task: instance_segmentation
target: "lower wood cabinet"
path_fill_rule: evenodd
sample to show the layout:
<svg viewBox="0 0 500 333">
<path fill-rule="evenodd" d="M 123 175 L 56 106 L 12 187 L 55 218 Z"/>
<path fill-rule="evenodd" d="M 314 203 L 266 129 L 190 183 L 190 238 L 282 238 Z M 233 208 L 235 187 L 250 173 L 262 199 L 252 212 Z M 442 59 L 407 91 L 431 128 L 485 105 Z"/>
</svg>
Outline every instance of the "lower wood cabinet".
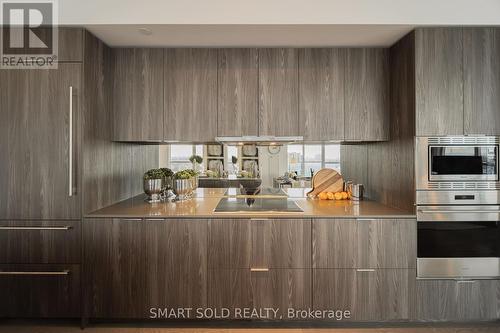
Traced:
<svg viewBox="0 0 500 333">
<path fill-rule="evenodd" d="M 219 269 L 221 270 L 210 269 L 209 274 L 208 304 L 212 308 L 228 308 L 232 318 L 239 319 L 243 319 L 235 315 L 235 309 L 250 308 L 262 309 L 269 308 L 279 309 L 276 318 L 271 311 L 268 319 L 287 320 L 287 308 L 298 310 L 311 308 L 311 269 L 272 269 L 268 271 L 261 271 L 257 272 L 246 269 Z"/>
<path fill-rule="evenodd" d="M 311 268 L 311 220 L 307 219 L 212 219 L 209 223 L 209 229 L 208 264 L 209 268 L 288 268 Z"/>
<path fill-rule="evenodd" d="M 98 318 L 149 318 L 151 308 L 205 307 L 207 303 L 207 259 L 206 255 L 207 241 L 207 220 L 199 219 L 167 219 L 163 220 L 131 219 L 91 219 L 84 221 L 83 229 L 85 242 L 84 249 L 84 261 L 86 272 L 85 290 L 86 316 Z"/>
<path fill-rule="evenodd" d="M 416 283 L 416 297 L 414 318 L 418 320 L 427 321 L 456 321 L 479 320 L 494 320 L 500 318 L 500 280 L 466 280 L 462 281 L 448 280 L 418 280 Z"/>
<path fill-rule="evenodd" d="M 313 269 L 313 292 L 312 301 L 314 309 L 325 310 L 335 310 L 350 311 L 352 321 L 375 321 L 406 320 L 410 319 L 410 304 L 413 299 L 416 271 L 411 269 Z"/>
<path fill-rule="evenodd" d="M 80 264 L 81 260 L 81 238 L 80 221 L 66 221 L 62 220 L 46 221 L 35 220 L 21 221 L 5 220 L 7 221 L 0 221 L 0 263 L 31 263 L 35 264 L 42 263 L 55 263 Z"/>
<path fill-rule="evenodd" d="M 80 265 L 40 264 L 36 265 L 18 264 L 0 264 L 0 317 L 6 318 L 10 317 L 17 318 L 75 318 L 80 317 L 81 292 L 80 273 Z"/>
</svg>

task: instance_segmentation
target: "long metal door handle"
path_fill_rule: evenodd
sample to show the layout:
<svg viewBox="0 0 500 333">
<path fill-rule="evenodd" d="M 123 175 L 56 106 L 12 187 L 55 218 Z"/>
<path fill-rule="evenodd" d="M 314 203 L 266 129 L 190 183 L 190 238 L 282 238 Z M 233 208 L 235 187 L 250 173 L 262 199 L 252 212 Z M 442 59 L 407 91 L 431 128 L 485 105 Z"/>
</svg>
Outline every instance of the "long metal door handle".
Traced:
<svg viewBox="0 0 500 333">
<path fill-rule="evenodd" d="M 0 226 L 0 230 L 60 230 L 64 231 L 72 229 L 72 226 L 59 226 L 61 227 L 55 226 L 49 226 L 45 227 L 41 226 Z"/>
<path fill-rule="evenodd" d="M 17 275 L 21 275 L 42 276 L 54 276 L 69 275 L 70 271 L 68 270 L 64 270 L 62 271 L 0 271 L 0 275 L 5 275 L 3 276 L 9 275 L 13 275 L 13 276 Z"/>
<path fill-rule="evenodd" d="M 73 88 L 71 85 L 69 88 L 69 128 L 68 135 L 69 135 L 68 142 L 68 168 L 69 172 L 68 177 L 69 181 L 68 182 L 68 193 L 69 197 L 73 197 Z"/>
<path fill-rule="evenodd" d="M 500 214 L 500 211 L 484 210 L 418 210 L 418 212 L 429 214 L 436 213 L 493 213 Z"/>
<path fill-rule="evenodd" d="M 250 268 L 250 271 L 253 272 L 268 272 L 269 270 L 269 268 Z"/>
<path fill-rule="evenodd" d="M 356 272 L 375 272 L 375 269 L 356 269 Z"/>
</svg>

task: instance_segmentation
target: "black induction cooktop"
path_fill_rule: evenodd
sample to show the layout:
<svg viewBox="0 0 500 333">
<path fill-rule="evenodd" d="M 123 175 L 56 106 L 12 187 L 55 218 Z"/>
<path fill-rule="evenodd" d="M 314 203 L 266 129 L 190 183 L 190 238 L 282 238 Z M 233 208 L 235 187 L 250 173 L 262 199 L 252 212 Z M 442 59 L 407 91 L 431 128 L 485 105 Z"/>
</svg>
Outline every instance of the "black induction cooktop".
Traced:
<svg viewBox="0 0 500 333">
<path fill-rule="evenodd" d="M 251 212 L 294 212 L 299 213 L 304 211 L 293 201 L 285 197 L 283 198 L 234 198 L 228 197 L 230 198 L 222 198 L 219 202 L 214 211 L 214 212 L 219 213 Z"/>
</svg>

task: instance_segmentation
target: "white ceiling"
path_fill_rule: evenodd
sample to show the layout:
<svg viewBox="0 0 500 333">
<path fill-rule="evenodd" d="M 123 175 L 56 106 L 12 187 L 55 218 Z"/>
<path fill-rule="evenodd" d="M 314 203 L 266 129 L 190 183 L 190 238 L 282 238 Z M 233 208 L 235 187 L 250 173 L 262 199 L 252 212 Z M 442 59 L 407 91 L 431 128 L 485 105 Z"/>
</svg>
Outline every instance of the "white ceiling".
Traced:
<svg viewBox="0 0 500 333">
<path fill-rule="evenodd" d="M 204 47 L 273 47 L 281 46 L 300 47 L 341 46 L 351 47 L 362 46 L 390 46 L 407 33 L 412 30 L 413 26 L 403 25 L 379 25 L 375 26 L 363 25 L 152 25 L 100 25 L 87 27 L 91 32 L 109 45 L 115 47 L 125 47 L 129 46 L 142 47 L 189 47 L 193 46 Z M 153 33 L 150 35 L 145 35 L 139 32 L 139 29 L 145 27 Z"/>
<path fill-rule="evenodd" d="M 378 46 L 389 46 L 415 26 L 482 25 L 500 25 L 500 0 L 249 0 L 63 0 L 59 2 L 59 24 L 85 26 L 111 46 L 150 46 L 154 47 L 183 46 Z M 140 27 L 149 27 L 154 34 L 148 36 L 137 33 Z"/>
</svg>

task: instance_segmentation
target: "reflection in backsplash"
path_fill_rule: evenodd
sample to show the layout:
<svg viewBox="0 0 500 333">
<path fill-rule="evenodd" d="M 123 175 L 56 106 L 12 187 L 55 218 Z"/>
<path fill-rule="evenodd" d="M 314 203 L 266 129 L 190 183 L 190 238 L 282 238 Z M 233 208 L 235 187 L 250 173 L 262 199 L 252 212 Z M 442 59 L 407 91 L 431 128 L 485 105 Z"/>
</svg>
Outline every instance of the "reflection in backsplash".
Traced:
<svg viewBox="0 0 500 333">
<path fill-rule="evenodd" d="M 168 167 L 175 171 L 184 169 L 193 168 L 200 172 L 200 186 L 209 187 L 238 187 L 240 178 L 260 178 L 264 187 L 310 187 L 310 180 L 312 175 L 323 167 L 332 168 L 340 171 L 340 144 L 329 143 L 317 144 L 291 144 L 279 146 L 264 146 L 246 145 L 236 146 L 212 144 L 176 144 L 160 146 L 160 167 Z M 195 156 L 201 157 L 201 163 L 197 163 Z"/>
</svg>

